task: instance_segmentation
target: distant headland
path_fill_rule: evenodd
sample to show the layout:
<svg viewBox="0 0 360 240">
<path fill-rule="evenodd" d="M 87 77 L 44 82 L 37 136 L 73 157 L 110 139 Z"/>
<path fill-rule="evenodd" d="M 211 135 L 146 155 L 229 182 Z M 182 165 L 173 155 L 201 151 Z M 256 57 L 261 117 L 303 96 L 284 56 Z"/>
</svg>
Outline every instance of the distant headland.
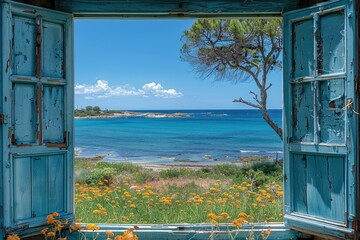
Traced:
<svg viewBox="0 0 360 240">
<path fill-rule="evenodd" d="M 102 110 L 100 107 L 96 106 L 88 106 L 85 108 L 79 109 L 75 109 L 74 111 L 74 115 L 75 119 L 89 119 L 108 118 L 112 118 L 133 117 L 156 118 L 183 118 L 188 117 L 188 114 L 184 113 L 171 113 L 149 112 L 139 112 L 133 111 L 111 110 Z"/>
</svg>

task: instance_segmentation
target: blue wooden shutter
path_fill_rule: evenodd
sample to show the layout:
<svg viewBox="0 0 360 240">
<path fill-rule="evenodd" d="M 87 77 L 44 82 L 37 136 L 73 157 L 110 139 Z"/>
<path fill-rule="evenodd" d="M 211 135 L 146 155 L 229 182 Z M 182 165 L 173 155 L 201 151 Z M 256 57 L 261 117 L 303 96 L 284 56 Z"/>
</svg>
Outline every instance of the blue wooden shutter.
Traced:
<svg viewBox="0 0 360 240">
<path fill-rule="evenodd" d="M 284 62 L 284 117 L 285 187 L 285 220 L 288 226 L 294 229 L 311 233 L 333 235 L 343 238 L 353 235 L 356 230 L 357 221 L 356 210 L 356 181 L 357 167 L 356 163 L 357 151 L 357 117 L 352 110 L 355 105 L 355 72 L 356 68 L 355 49 L 355 17 L 353 1 L 337 1 L 289 13 L 284 16 L 284 43 L 285 47 Z"/>
<path fill-rule="evenodd" d="M 6 233 L 28 231 L 28 228 L 36 227 L 45 223 L 47 214 L 57 211 L 63 219 L 72 219 L 73 215 L 73 123 L 73 41 L 72 37 L 73 25 L 72 15 L 10 2 L 2 4 L 2 70 L 1 104 L 2 113 L 6 115 L 7 119 L 2 125 L 1 131 L 2 165 L 3 181 L 1 191 L 0 210 L 4 209 L 1 229 L 6 228 Z"/>
</svg>

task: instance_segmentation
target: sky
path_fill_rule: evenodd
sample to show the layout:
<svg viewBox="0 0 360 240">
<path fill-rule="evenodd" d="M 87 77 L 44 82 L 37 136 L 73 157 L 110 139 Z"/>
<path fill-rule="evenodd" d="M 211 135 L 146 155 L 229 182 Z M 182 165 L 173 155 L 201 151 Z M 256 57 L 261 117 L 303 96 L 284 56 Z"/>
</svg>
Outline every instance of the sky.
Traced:
<svg viewBox="0 0 360 240">
<path fill-rule="evenodd" d="M 190 64 L 180 59 L 180 50 L 183 44 L 181 37 L 184 31 L 190 28 L 195 20 L 75 20 L 74 44 L 75 48 L 75 108 L 82 108 L 89 105 L 99 106 L 103 109 L 128 110 L 215 109 L 250 109 L 252 108 L 240 103 L 231 102 L 240 97 L 251 100 L 250 90 L 256 90 L 255 84 L 250 81 L 235 84 L 230 81 L 215 81 L 211 78 L 203 79 L 196 73 Z M 268 109 L 282 109 L 282 74 L 280 70 L 269 74 L 269 80 L 273 85 L 268 94 Z"/>
</svg>

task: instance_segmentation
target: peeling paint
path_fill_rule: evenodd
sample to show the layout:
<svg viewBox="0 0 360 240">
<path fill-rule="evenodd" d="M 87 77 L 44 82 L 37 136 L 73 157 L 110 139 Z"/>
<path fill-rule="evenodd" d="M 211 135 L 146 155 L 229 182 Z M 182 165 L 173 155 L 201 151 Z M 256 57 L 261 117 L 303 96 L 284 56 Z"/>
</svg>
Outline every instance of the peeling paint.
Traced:
<svg viewBox="0 0 360 240">
<path fill-rule="evenodd" d="M 314 114 L 313 95 L 312 84 L 309 82 L 305 83 L 295 84 L 292 87 L 293 107 L 292 105 L 293 119 L 293 140 L 297 142 L 314 142 Z"/>
<path fill-rule="evenodd" d="M 64 118 L 65 120 L 64 111 L 64 87 L 62 86 L 44 85 L 42 95 L 43 93 L 44 102 L 42 110 L 43 114 L 42 122 L 43 122 L 42 132 L 43 132 L 44 143 L 64 143 Z"/>
<path fill-rule="evenodd" d="M 321 108 L 319 109 L 320 129 L 320 142 L 323 143 L 333 144 L 335 143 L 339 144 L 345 142 L 345 110 L 343 109 L 345 105 L 345 88 L 343 79 L 333 79 L 335 80 L 324 81 L 320 83 L 320 100 Z"/>
</svg>

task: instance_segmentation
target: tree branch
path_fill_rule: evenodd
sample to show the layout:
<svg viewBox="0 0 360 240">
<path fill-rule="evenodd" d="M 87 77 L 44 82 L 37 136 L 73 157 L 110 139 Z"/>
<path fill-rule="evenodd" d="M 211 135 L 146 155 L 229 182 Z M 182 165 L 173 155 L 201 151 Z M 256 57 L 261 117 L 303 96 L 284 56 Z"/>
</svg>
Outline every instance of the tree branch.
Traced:
<svg viewBox="0 0 360 240">
<path fill-rule="evenodd" d="M 262 104 L 260 100 L 258 98 L 258 94 L 254 93 L 256 92 L 250 91 L 250 94 L 254 95 L 253 99 L 261 106 Z"/>
<path fill-rule="evenodd" d="M 241 98 L 237 99 L 234 99 L 233 102 L 237 102 L 242 103 L 255 108 L 261 109 L 261 106 L 257 104 L 252 103 Z"/>
<path fill-rule="evenodd" d="M 268 87 L 265 88 L 265 92 L 266 91 L 272 87 L 272 86 L 271 82 Z"/>
</svg>

